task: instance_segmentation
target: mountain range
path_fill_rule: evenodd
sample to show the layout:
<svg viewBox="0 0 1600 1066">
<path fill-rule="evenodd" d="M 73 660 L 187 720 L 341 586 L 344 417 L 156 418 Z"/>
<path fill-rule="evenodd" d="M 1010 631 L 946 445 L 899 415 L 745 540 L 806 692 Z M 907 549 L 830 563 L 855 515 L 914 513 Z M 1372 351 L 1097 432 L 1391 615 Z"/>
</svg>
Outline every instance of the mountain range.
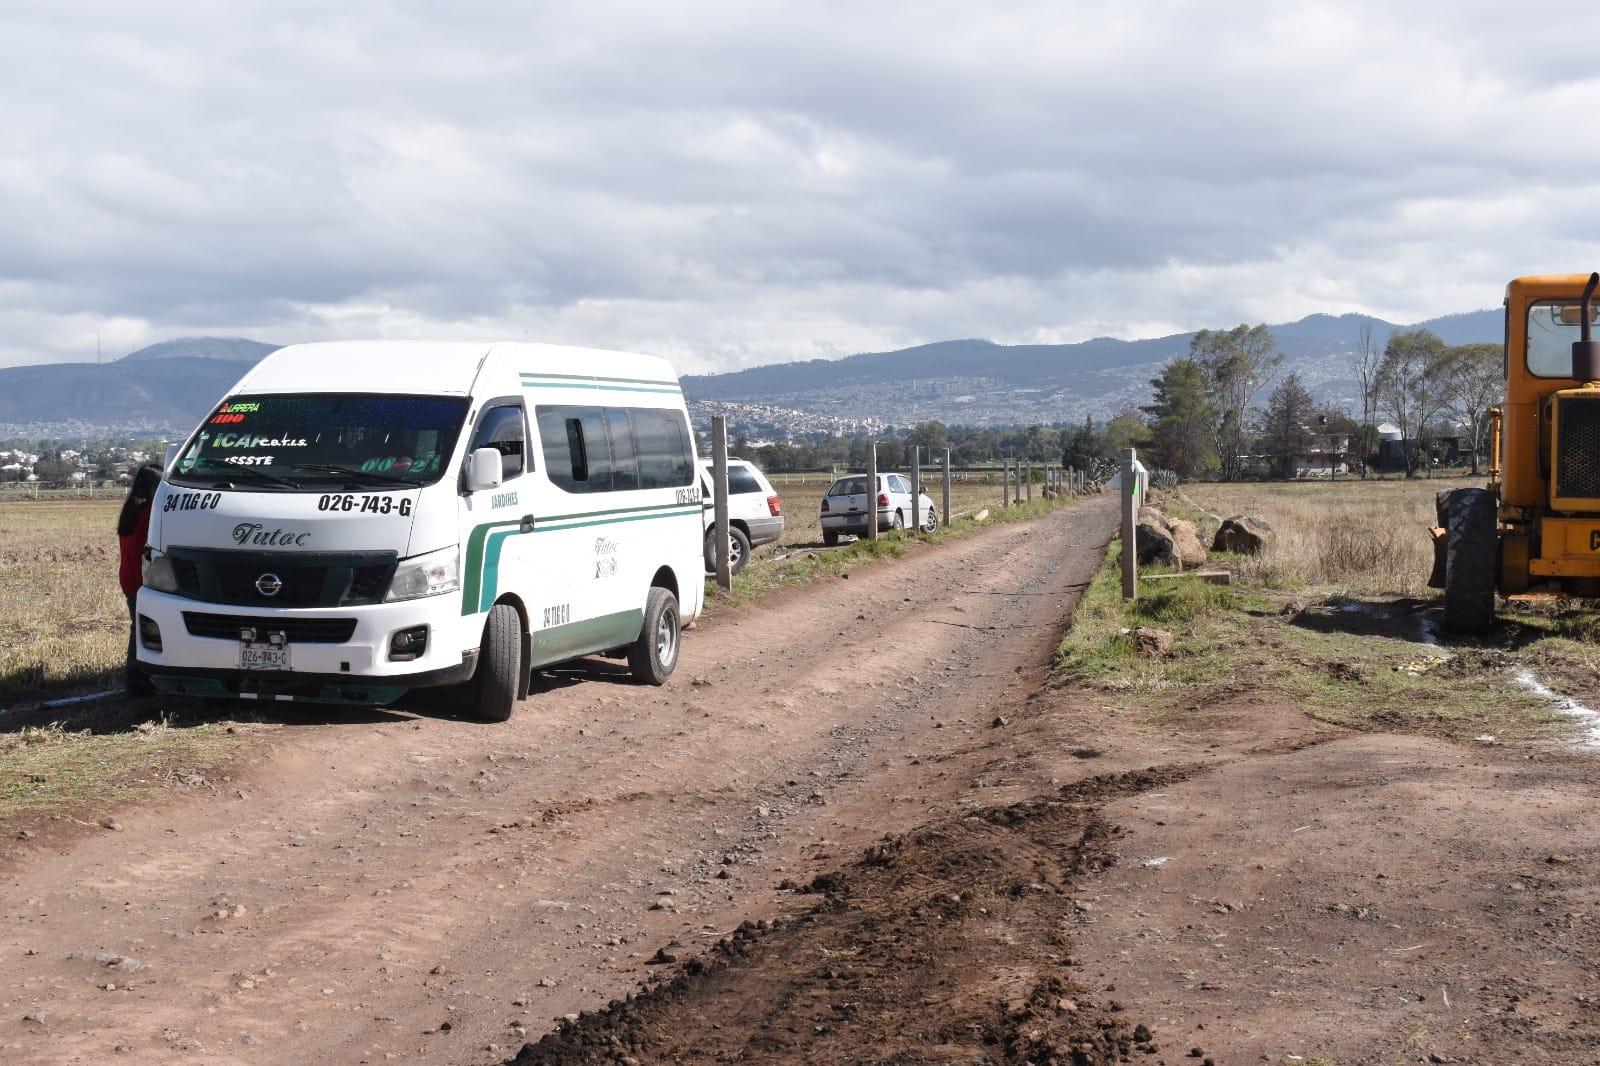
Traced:
<svg viewBox="0 0 1600 1066">
<path fill-rule="evenodd" d="M 1148 402 L 1149 380 L 1170 359 L 1187 353 L 1194 332 L 1140 340 L 1097 338 L 1072 344 L 1004 345 L 977 339 L 943 341 L 894 351 L 764 365 L 722 374 L 685 376 L 682 381 L 698 420 L 713 409 L 730 415 L 730 429 L 755 437 L 860 426 L 905 425 L 926 419 L 974 425 L 1074 421 L 1089 415 L 1100 420 L 1130 405 Z M 77 436 L 168 430 L 186 433 L 249 367 L 278 346 L 236 337 L 198 337 L 160 342 L 108 363 L 62 363 L 0 368 L 0 436 Z M 1502 312 L 1486 309 L 1403 326 L 1365 315 L 1316 315 L 1269 327 L 1286 359 L 1280 374 L 1297 370 L 1319 400 L 1349 406 L 1357 395 L 1349 361 L 1365 325 L 1380 347 L 1396 329 L 1429 328 L 1451 344 L 1501 340 Z"/>
</svg>

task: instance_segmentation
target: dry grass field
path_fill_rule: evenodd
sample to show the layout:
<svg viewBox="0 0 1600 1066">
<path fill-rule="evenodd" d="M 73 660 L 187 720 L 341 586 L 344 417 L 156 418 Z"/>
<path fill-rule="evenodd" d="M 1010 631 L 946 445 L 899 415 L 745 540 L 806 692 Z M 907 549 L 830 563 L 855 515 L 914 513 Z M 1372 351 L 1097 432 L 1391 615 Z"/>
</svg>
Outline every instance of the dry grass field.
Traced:
<svg viewBox="0 0 1600 1066">
<path fill-rule="evenodd" d="M 1484 484 L 1485 478 L 1458 477 L 1413 479 L 1186 485 L 1181 495 L 1216 515 L 1248 514 L 1264 517 L 1279 535 L 1273 549 L 1261 556 L 1240 560 L 1241 576 L 1269 588 L 1324 587 L 1355 595 L 1389 593 L 1430 596 L 1426 583 L 1432 563 L 1432 551 L 1427 529 L 1435 523 L 1434 496 L 1440 490 Z"/>
<path fill-rule="evenodd" d="M 0 702 L 73 685 L 115 682 L 125 653 L 127 628 L 126 606 L 117 583 L 117 552 L 115 526 L 120 500 L 9 500 L 0 504 Z"/>
</svg>

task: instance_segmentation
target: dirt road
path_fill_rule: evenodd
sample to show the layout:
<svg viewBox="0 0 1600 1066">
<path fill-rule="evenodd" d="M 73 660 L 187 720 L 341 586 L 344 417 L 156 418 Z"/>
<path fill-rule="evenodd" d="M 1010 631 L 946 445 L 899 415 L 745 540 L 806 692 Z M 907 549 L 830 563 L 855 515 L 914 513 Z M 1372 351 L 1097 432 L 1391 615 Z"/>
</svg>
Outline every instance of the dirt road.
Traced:
<svg viewBox="0 0 1600 1066">
<path fill-rule="evenodd" d="M 563 1017 L 629 993 L 658 961 L 699 951 L 750 918 L 804 910 L 812 899 L 776 887 L 786 879 L 803 882 L 878 838 L 983 803 L 1022 797 L 1037 782 L 1013 780 L 1014 757 L 986 771 L 986 746 L 1007 728 L 1007 709 L 1037 689 L 1077 587 L 1091 575 L 1114 520 L 1112 501 L 1093 499 L 1038 521 L 1003 526 L 725 615 L 687 635 L 679 672 L 666 689 L 637 688 L 603 663 L 547 678 L 507 725 L 490 726 L 438 716 L 284 714 L 258 764 L 219 789 L 123 813 L 120 829 L 82 837 L 58 854 L 35 847 L 0 872 L 0 1059 L 9 1062 L 359 1062 L 484 1062 L 509 1055 Z"/>
</svg>

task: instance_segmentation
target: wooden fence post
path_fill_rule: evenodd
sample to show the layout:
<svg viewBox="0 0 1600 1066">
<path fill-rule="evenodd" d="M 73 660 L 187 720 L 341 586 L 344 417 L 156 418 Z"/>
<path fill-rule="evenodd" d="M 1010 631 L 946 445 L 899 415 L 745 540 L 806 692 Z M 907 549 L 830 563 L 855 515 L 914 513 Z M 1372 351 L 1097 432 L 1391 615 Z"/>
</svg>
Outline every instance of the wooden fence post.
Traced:
<svg viewBox="0 0 1600 1066">
<path fill-rule="evenodd" d="M 944 451 L 942 470 L 942 510 L 941 514 L 943 525 L 947 529 L 950 525 L 952 520 L 951 511 L 951 449 L 947 447 Z"/>
<path fill-rule="evenodd" d="M 877 442 L 869 442 L 866 490 L 867 504 L 867 539 L 875 542 L 879 539 L 877 475 Z"/>
<path fill-rule="evenodd" d="M 1138 494 L 1135 448 L 1127 448 L 1124 453 L 1121 465 L 1121 478 L 1122 592 L 1124 600 L 1135 600 L 1137 595 L 1137 548 Z"/>
<path fill-rule="evenodd" d="M 729 594 L 732 588 L 730 549 L 728 477 L 728 460 L 725 416 L 717 415 L 712 417 L 714 522 L 713 533 L 716 546 L 715 555 L 715 572 L 718 589 Z"/>
<path fill-rule="evenodd" d="M 912 529 L 920 531 L 922 526 L 920 501 L 921 493 L 921 460 L 920 455 L 921 445 L 913 445 L 911 449 L 912 518 Z"/>
</svg>

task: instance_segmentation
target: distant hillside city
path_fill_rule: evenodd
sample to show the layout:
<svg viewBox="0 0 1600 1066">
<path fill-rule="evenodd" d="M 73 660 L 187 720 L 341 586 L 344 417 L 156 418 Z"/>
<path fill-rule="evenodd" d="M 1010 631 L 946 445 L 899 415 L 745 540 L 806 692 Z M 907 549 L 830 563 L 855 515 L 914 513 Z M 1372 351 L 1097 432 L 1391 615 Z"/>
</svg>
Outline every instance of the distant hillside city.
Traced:
<svg viewBox="0 0 1600 1066">
<path fill-rule="evenodd" d="M 1061 455 L 1071 437 L 1086 430 L 1122 440 L 1118 426 L 1157 424 L 1149 409 L 1165 367 L 1192 354 L 1197 337 L 1222 335 L 1200 331 L 1142 340 L 1103 338 L 1058 345 L 1003 345 L 981 340 L 953 340 L 893 351 L 783 363 L 682 379 L 692 419 L 703 432 L 714 415 L 724 415 L 739 446 L 777 470 L 849 465 L 868 439 L 932 442 L 935 436 L 961 449 L 963 462 L 983 462 L 1009 455 Z M 188 432 L 251 364 L 278 346 L 233 336 L 167 340 L 106 363 L 62 363 L 0 368 L 0 480 L 94 478 Z M 1251 392 L 1250 417 L 1275 389 L 1291 377 L 1326 426 L 1329 414 L 1351 422 L 1351 435 L 1366 425 L 1373 440 L 1402 429 L 1378 417 L 1356 366 L 1363 348 L 1381 353 L 1394 335 L 1425 331 L 1444 347 L 1499 343 L 1503 326 L 1499 311 L 1478 311 L 1402 326 L 1364 315 L 1312 315 L 1294 322 L 1261 327 L 1273 348 L 1270 372 Z"/>
</svg>

